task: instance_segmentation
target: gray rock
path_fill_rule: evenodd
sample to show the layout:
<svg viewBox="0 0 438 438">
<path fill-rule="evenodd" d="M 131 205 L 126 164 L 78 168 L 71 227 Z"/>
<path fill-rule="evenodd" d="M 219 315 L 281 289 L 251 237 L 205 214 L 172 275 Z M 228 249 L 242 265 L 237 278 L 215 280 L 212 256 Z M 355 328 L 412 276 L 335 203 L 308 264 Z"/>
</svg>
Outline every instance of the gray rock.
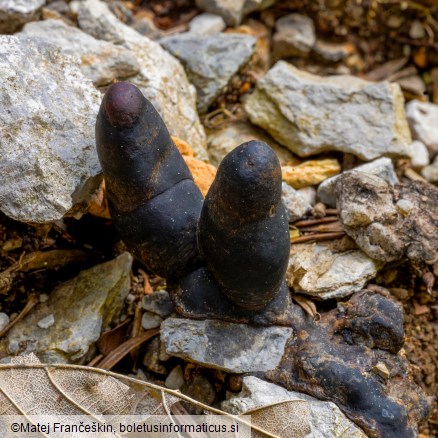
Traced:
<svg viewBox="0 0 438 438">
<path fill-rule="evenodd" d="M 371 83 L 352 76 L 319 77 L 300 70 L 285 62 L 279 61 L 263 78 L 258 81 L 254 92 L 247 101 L 245 107 L 252 123 L 260 126 L 267 131 L 280 143 L 301 156 L 307 156 L 326 151 L 339 151 L 353 154 L 367 161 L 383 156 L 409 156 L 410 134 L 403 109 L 403 98 L 399 85 L 386 82 Z"/>
<path fill-rule="evenodd" d="M 366 438 L 366 434 L 348 419 L 334 403 L 322 401 L 308 395 L 287 390 L 280 386 L 259 379 L 253 376 L 246 376 L 243 380 L 242 391 L 236 396 L 223 402 L 221 406 L 223 410 L 235 415 L 243 415 L 248 412 L 260 408 L 266 407 L 284 402 L 291 402 L 294 409 L 287 413 L 291 416 L 284 421 L 288 431 L 288 436 L 299 436 L 305 438 Z"/>
<path fill-rule="evenodd" d="M 314 53 L 320 58 L 325 61 L 336 63 L 341 61 L 347 57 L 348 55 L 352 53 L 352 46 L 347 43 L 337 43 L 329 42 L 321 40 L 317 40 L 313 48 Z"/>
<path fill-rule="evenodd" d="M 349 171 L 344 172 L 342 173 L 361 172 L 371 175 L 375 175 L 383 179 L 393 186 L 394 185 L 400 183 L 395 172 L 391 159 L 385 157 L 359 166 Z M 341 175 L 337 175 L 327 179 L 318 186 L 317 195 L 321 202 L 330 207 L 336 207 L 336 194 L 335 192 L 336 182 Z"/>
<path fill-rule="evenodd" d="M 221 32 L 226 28 L 226 24 L 222 17 L 218 15 L 209 13 L 204 13 L 197 16 L 190 21 L 189 26 L 189 32 L 193 34 L 206 36 L 209 35 L 213 35 L 217 34 Z"/>
<path fill-rule="evenodd" d="M 412 152 L 411 155 L 411 163 L 414 168 L 421 168 L 426 166 L 430 164 L 429 152 L 425 144 L 420 141 L 416 140 L 412 142 L 411 147 Z"/>
<path fill-rule="evenodd" d="M 165 386 L 168 388 L 173 389 L 175 390 L 180 389 L 184 382 L 183 370 L 182 369 L 180 365 L 178 365 L 170 372 L 165 381 Z"/>
<path fill-rule="evenodd" d="M 163 320 L 160 316 L 155 314 L 147 311 L 143 313 L 143 314 L 141 322 L 142 327 L 144 330 L 148 330 L 154 328 L 159 327 L 161 323 Z"/>
<path fill-rule="evenodd" d="M 143 15 L 139 17 L 136 14 L 133 18 L 132 22 L 130 23 L 131 27 L 141 34 L 153 40 L 157 40 L 163 36 L 164 32 L 157 28 L 153 20 L 153 14 L 151 11 L 151 17 Z"/>
<path fill-rule="evenodd" d="M 314 25 L 312 19 L 302 14 L 290 14 L 277 20 L 276 25 L 276 31 L 273 37 L 273 55 L 274 59 L 278 59 L 297 56 L 306 56 L 310 51 L 315 43 L 316 38 Z"/>
<path fill-rule="evenodd" d="M 414 139 L 421 141 L 426 145 L 432 154 L 438 153 L 438 105 L 428 102 L 421 102 L 417 100 L 412 100 L 406 104 L 406 116 Z"/>
<path fill-rule="evenodd" d="M 13 36 L 0 36 L 0 78 L 2 85 L 0 92 L 0 105 L 2 109 L 0 116 L 0 210 L 13 219 L 30 222 L 49 222 L 60 219 L 77 203 L 85 201 L 93 189 L 97 188 L 100 167 L 95 149 L 94 126 L 101 98 L 90 81 L 83 76 L 75 59 L 63 56 L 59 49 L 42 41 L 20 38 Z"/>
<path fill-rule="evenodd" d="M 297 190 L 297 191 L 307 204 L 309 204 L 312 208 L 316 203 L 316 190 L 313 186 L 309 186 L 307 187 L 303 187 Z"/>
<path fill-rule="evenodd" d="M 1 331 L 9 324 L 10 320 L 9 316 L 5 313 L 4 312 L 0 312 L 0 331 Z"/>
<path fill-rule="evenodd" d="M 143 309 L 165 318 L 171 314 L 174 310 L 174 307 L 170 299 L 168 291 L 162 290 L 160 291 L 156 291 L 151 294 L 143 296 L 142 301 L 142 305 Z"/>
<path fill-rule="evenodd" d="M 293 188 L 287 183 L 283 182 L 282 185 L 282 199 L 285 206 L 289 222 L 293 222 L 299 220 L 309 212 L 312 208 L 301 195 L 298 191 Z"/>
<path fill-rule="evenodd" d="M 411 24 L 409 31 L 409 36 L 414 39 L 422 39 L 426 37 L 426 31 L 424 25 L 421 21 L 417 20 L 413 20 Z"/>
<path fill-rule="evenodd" d="M 55 324 L 55 319 L 53 314 L 50 314 L 42 319 L 37 323 L 38 327 L 43 328 L 41 329 L 46 329 L 50 327 Z"/>
<path fill-rule="evenodd" d="M 209 367 L 233 373 L 241 373 L 273 370 L 279 363 L 284 352 L 284 348 L 287 340 L 292 334 L 292 329 L 284 327 L 255 327 L 244 324 L 227 323 L 214 320 L 208 320 L 198 321 L 185 319 L 169 318 L 164 321 L 161 327 L 161 338 L 167 353 Z"/>
<path fill-rule="evenodd" d="M 60 47 L 65 55 L 79 56 L 81 61 L 81 68 L 84 75 L 93 81 L 95 86 L 100 86 L 108 84 L 116 79 L 120 79 L 135 75 L 139 70 L 139 66 L 137 61 L 133 54 L 127 49 L 121 46 L 117 46 L 108 42 L 97 40 L 79 29 L 69 26 L 60 20 L 53 20 L 51 19 L 27 24 L 18 36 L 27 36 L 30 38 L 39 38 Z"/>
<path fill-rule="evenodd" d="M 291 250 L 288 269 L 286 275 L 288 285 L 296 292 L 316 296 L 322 299 L 343 298 L 363 289 L 364 285 L 376 275 L 379 267 L 383 264 L 374 261 L 361 251 L 357 250 L 342 252 L 337 252 L 324 245 L 314 244 L 297 244 L 291 246 Z"/>
<path fill-rule="evenodd" d="M 408 181 L 393 187 L 381 178 L 360 172 L 355 172 L 342 175 L 336 183 L 336 189 L 338 200 L 337 206 L 339 217 L 345 231 L 368 256 L 374 259 L 389 262 L 406 258 L 414 262 L 423 262 L 432 263 L 438 259 L 438 235 L 436 231 L 438 224 L 438 189 L 432 185 L 421 181 Z"/>
<path fill-rule="evenodd" d="M 438 182 L 438 155 L 437 155 L 432 163 L 422 169 L 421 173 L 424 178 L 430 182 L 434 183 Z"/>
<path fill-rule="evenodd" d="M 82 272 L 76 277 L 60 285 L 51 292 L 48 302 L 38 304 L 24 319 L 20 321 L 11 329 L 6 338 L 5 345 L 0 345 L 0 351 L 8 349 L 11 354 L 27 354 L 33 352 L 44 362 L 51 363 L 57 362 L 62 363 L 68 362 L 83 363 L 87 360 L 87 354 L 92 346 L 99 338 L 102 331 L 108 328 L 110 324 L 121 311 L 124 299 L 129 292 L 130 284 L 130 274 L 133 258 L 129 253 L 124 253 L 114 260 L 101 264 Z M 54 323 L 49 330 L 36 325 L 42 320 L 52 315 Z M 19 348 L 10 348 L 18 343 Z"/>
<path fill-rule="evenodd" d="M 140 66 L 140 71 L 138 75 L 130 79 L 153 104 L 164 120 L 171 134 L 189 143 L 199 159 L 207 159 L 205 132 L 196 110 L 196 90 L 188 81 L 184 70 L 179 61 L 167 52 L 157 43 L 142 35 L 116 18 L 110 11 L 107 4 L 99 0 L 85 0 L 78 5 L 78 19 L 80 28 L 96 38 L 110 41 L 116 44 L 120 44 L 132 51 Z"/>
<path fill-rule="evenodd" d="M 41 8 L 45 5 L 45 0 L 0 0 L 0 34 L 9 34 L 13 33 L 26 23 L 35 20 L 39 19 Z"/>
<path fill-rule="evenodd" d="M 274 4 L 278 0 L 196 0 L 197 7 L 202 10 L 220 15 L 229 26 L 236 26 L 241 23 L 244 17 L 252 12 L 265 9 Z"/>
<path fill-rule="evenodd" d="M 292 161 L 294 158 L 293 154 L 287 149 L 280 145 L 262 130 L 246 122 L 239 121 L 237 122 L 232 122 L 218 129 L 208 132 L 207 142 L 208 148 L 209 162 L 217 167 L 224 157 L 232 150 L 241 144 L 255 139 L 266 142 L 274 151 L 279 159 L 281 165 L 285 165 L 288 161 Z"/>
<path fill-rule="evenodd" d="M 218 34 L 201 38 L 197 35 L 186 33 L 160 39 L 160 42 L 164 48 L 181 61 L 186 71 L 189 80 L 197 89 L 197 108 L 200 113 L 205 113 L 208 108 L 225 88 L 232 77 L 248 62 L 255 50 L 256 40 L 253 36 L 233 34 Z"/>
</svg>

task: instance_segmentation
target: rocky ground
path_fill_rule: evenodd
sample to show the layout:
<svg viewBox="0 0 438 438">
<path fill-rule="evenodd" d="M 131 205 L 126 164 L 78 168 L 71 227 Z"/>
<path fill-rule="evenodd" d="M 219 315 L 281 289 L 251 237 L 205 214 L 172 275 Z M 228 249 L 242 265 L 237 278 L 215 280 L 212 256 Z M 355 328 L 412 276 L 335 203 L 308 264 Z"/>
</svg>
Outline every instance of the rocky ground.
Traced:
<svg viewBox="0 0 438 438">
<path fill-rule="evenodd" d="M 310 436 L 344 436 L 333 425 L 341 425 L 351 436 L 391 436 L 370 405 L 376 392 L 401 420 L 399 436 L 414 436 L 417 421 L 422 438 L 438 436 L 438 408 L 430 397 L 438 394 L 438 128 L 438 5 L 432 0 L 410 2 L 333 0 L 237 1 L 229 8 L 223 0 L 107 1 L 0 1 L 0 103 L 0 358 L 34 351 L 42 361 L 88 364 L 164 384 L 204 402 L 235 413 L 280 400 L 304 399 L 311 424 Z M 283 195 L 290 225 L 291 251 L 286 280 L 292 293 L 287 315 L 260 326 L 215 321 L 208 315 L 199 320 L 177 318 L 165 280 L 150 273 L 131 256 L 115 232 L 107 209 L 99 162 L 95 150 L 94 126 L 103 91 L 119 79 L 134 83 L 158 109 L 204 196 L 223 157 L 238 144 L 257 138 L 272 146 L 282 165 Z M 324 379 L 331 374 L 352 372 L 365 403 L 354 405 L 352 388 L 323 387 L 320 370 Z M 214 347 L 190 350 L 192 338 Z M 222 350 L 223 335 L 230 336 L 235 346 Z M 335 357 L 340 368 L 326 366 Z"/>
</svg>

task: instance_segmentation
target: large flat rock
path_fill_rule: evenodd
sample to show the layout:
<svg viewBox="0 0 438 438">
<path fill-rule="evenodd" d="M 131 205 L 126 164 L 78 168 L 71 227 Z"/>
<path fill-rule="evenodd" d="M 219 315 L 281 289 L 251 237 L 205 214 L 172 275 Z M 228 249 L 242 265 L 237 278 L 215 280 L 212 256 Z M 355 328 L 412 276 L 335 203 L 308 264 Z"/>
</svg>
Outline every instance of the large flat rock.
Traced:
<svg viewBox="0 0 438 438">
<path fill-rule="evenodd" d="M 83 271 L 76 277 L 60 285 L 52 291 L 47 302 L 38 304 L 24 319 L 16 324 L 7 335 L 6 342 L 6 348 L 10 354 L 27 354 L 33 352 L 38 355 L 43 362 L 52 363 L 61 362 L 71 362 L 82 363 L 86 360 L 88 351 L 99 338 L 102 331 L 109 328 L 110 323 L 117 317 L 123 306 L 124 301 L 130 289 L 130 274 L 133 258 L 127 251 L 115 259 Z"/>
<path fill-rule="evenodd" d="M 388 82 L 372 83 L 349 75 L 325 77 L 316 76 L 301 70 L 283 61 L 279 61 L 257 83 L 255 91 L 248 100 L 245 106 L 252 123 L 258 125 L 267 131 L 279 142 L 300 156 L 308 156 L 327 151 L 338 151 L 353 154 L 364 160 L 368 161 L 384 156 L 409 156 L 411 138 L 404 111 L 403 96 L 399 86 Z"/>
<path fill-rule="evenodd" d="M 95 121 L 101 98 L 90 81 L 84 77 L 75 58 L 64 57 L 59 48 L 45 42 L 11 36 L 0 36 L 0 105 L 2 109 L 0 115 L 0 211 L 14 219 L 29 222 L 48 222 L 61 219 L 76 203 L 81 202 L 87 197 L 100 171 L 100 167 L 95 149 L 94 129 Z"/>
<path fill-rule="evenodd" d="M 238 324 L 223 322 L 215 320 L 207 320 L 199 321 L 186 319 L 168 318 L 161 325 L 161 339 L 168 354 L 175 356 L 213 368 L 233 373 L 240 373 L 272 370 L 278 365 L 283 354 L 286 342 L 292 334 L 292 329 L 284 327 L 256 327 L 244 324 Z"/>
</svg>

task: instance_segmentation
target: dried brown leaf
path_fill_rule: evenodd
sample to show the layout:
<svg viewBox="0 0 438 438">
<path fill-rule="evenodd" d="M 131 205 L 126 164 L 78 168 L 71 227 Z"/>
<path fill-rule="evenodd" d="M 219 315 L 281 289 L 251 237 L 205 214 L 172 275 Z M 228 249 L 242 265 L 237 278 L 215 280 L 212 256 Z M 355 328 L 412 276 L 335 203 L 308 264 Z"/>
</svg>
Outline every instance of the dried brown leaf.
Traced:
<svg viewBox="0 0 438 438">
<path fill-rule="evenodd" d="M 12 363 L 0 364 L 0 414 L 5 415 L 22 415 L 30 418 L 34 421 L 49 415 L 57 417 L 61 421 L 68 415 L 74 415 L 89 419 L 89 417 L 98 422 L 110 415 L 124 416 L 135 415 L 163 415 L 170 416 L 173 404 L 182 401 L 191 404 L 211 415 L 221 415 L 233 421 L 238 421 L 242 424 L 250 425 L 246 420 L 201 403 L 177 391 L 101 369 L 69 364 L 41 364 L 35 355 L 31 354 L 26 356 L 12 358 Z M 276 437 L 261 426 L 251 426 L 252 430 L 260 433 L 264 436 Z M 94 437 L 109 437 L 104 433 L 96 433 Z M 120 435 L 112 434 L 115 438 Z"/>
<path fill-rule="evenodd" d="M 123 343 L 126 337 L 131 319 L 127 319 L 121 323 L 111 330 L 107 331 L 102 334 L 97 342 L 97 346 L 100 352 L 105 356 L 109 354 Z"/>
<path fill-rule="evenodd" d="M 320 316 L 317 310 L 315 303 L 311 300 L 300 295 L 298 295 L 294 294 L 292 297 L 294 301 L 308 313 L 313 319 L 318 320 Z"/>
<path fill-rule="evenodd" d="M 97 367 L 102 369 L 109 370 L 113 368 L 120 360 L 124 358 L 127 354 L 136 349 L 145 342 L 155 336 L 159 333 L 159 328 L 153 329 L 147 331 L 141 335 L 132 338 L 120 345 L 108 355 L 101 360 L 96 366 Z"/>
</svg>

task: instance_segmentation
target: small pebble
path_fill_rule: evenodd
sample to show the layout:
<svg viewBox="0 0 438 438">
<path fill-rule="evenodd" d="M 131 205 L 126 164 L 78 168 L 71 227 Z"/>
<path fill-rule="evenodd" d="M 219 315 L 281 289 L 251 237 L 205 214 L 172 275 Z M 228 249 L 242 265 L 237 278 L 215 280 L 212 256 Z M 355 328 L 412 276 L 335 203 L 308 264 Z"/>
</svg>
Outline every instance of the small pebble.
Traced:
<svg viewBox="0 0 438 438">
<path fill-rule="evenodd" d="M 425 144 L 420 141 L 416 140 L 411 144 L 412 152 L 411 161 L 412 167 L 417 169 L 422 168 L 430 164 L 429 152 Z"/>
<path fill-rule="evenodd" d="M 163 290 L 157 291 L 151 294 L 143 296 L 142 308 L 157 315 L 164 318 L 168 316 L 173 312 L 174 308 L 167 291 Z"/>
<path fill-rule="evenodd" d="M 126 298 L 126 300 L 125 298 L 127 304 L 132 304 L 135 300 L 135 295 L 131 294 L 128 294 Z"/>
<path fill-rule="evenodd" d="M 14 340 L 15 341 L 10 341 L 8 345 L 8 351 L 9 353 L 14 355 L 18 353 L 20 348 L 19 342 Z"/>
<path fill-rule="evenodd" d="M 308 205 L 314 206 L 316 203 L 316 189 L 312 186 L 307 186 L 309 187 L 304 187 L 297 190 L 300 195 Z"/>
<path fill-rule="evenodd" d="M 189 24 L 189 32 L 200 35 L 213 35 L 222 32 L 226 26 L 225 22 L 221 16 L 209 13 L 203 13 L 193 18 Z"/>
<path fill-rule="evenodd" d="M 401 288 L 389 288 L 389 289 L 393 296 L 402 301 L 407 299 L 409 296 L 409 292 L 407 289 Z"/>
<path fill-rule="evenodd" d="M 321 218 L 326 216 L 326 207 L 323 203 L 319 202 L 313 208 L 313 215 L 317 218 Z"/>
<path fill-rule="evenodd" d="M 0 331 L 1 331 L 9 324 L 10 320 L 9 316 L 6 313 L 0 312 Z"/>
<path fill-rule="evenodd" d="M 178 365 L 170 372 L 165 381 L 165 386 L 169 388 L 169 389 L 173 389 L 175 390 L 180 389 L 184 382 L 184 378 L 182 369 L 180 365 Z"/>
<path fill-rule="evenodd" d="M 243 376 L 239 374 L 232 374 L 229 376 L 228 385 L 230 390 L 234 392 L 240 392 L 242 389 L 243 380 Z"/>
<path fill-rule="evenodd" d="M 390 373 L 387 367 L 384 363 L 380 362 L 376 364 L 372 369 L 373 372 L 381 377 L 385 380 L 388 380 L 390 377 Z"/>
<path fill-rule="evenodd" d="M 397 201 L 396 206 L 399 211 L 405 216 L 409 215 L 413 208 L 414 207 L 412 202 L 408 200 L 400 199 L 402 200 Z"/>
<path fill-rule="evenodd" d="M 154 328 L 159 327 L 163 319 L 159 316 L 153 313 L 147 311 L 143 314 L 141 323 L 143 328 L 143 329 L 148 330 Z"/>
<path fill-rule="evenodd" d="M 426 31 L 422 22 L 418 20 L 414 20 L 411 24 L 409 31 L 409 36 L 413 39 L 421 39 L 425 37 L 426 35 Z"/>
<path fill-rule="evenodd" d="M 39 295 L 39 301 L 42 303 L 44 303 L 48 301 L 49 297 L 48 295 L 43 293 Z"/>
<path fill-rule="evenodd" d="M 53 314 L 51 314 L 46 317 L 42 319 L 37 323 L 38 327 L 43 328 L 41 329 L 46 329 L 50 327 L 55 323 L 55 319 Z"/>
</svg>

